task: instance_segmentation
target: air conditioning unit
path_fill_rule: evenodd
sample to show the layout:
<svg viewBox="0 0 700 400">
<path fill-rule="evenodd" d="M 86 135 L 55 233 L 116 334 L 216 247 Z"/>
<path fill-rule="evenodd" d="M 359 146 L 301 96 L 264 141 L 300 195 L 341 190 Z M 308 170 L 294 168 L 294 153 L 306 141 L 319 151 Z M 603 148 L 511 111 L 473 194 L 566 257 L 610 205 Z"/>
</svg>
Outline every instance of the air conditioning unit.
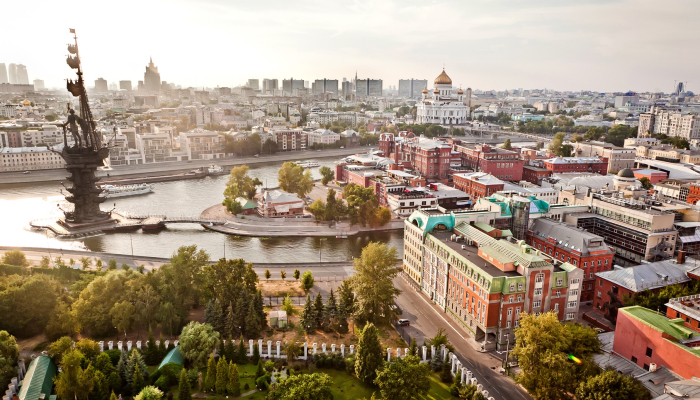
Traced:
<svg viewBox="0 0 700 400">
<path fill-rule="evenodd" d="M 657 368 L 657 364 L 655 363 L 651 363 L 649 366 L 649 371 L 652 372 L 656 372 Z"/>
</svg>

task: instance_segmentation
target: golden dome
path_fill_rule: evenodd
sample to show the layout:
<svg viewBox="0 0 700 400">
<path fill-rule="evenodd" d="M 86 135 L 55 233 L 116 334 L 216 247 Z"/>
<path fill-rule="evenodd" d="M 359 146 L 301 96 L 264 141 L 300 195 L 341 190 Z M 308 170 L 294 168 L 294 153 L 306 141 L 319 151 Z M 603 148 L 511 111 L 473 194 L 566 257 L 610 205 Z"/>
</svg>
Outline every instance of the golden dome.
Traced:
<svg viewBox="0 0 700 400">
<path fill-rule="evenodd" d="M 428 92 L 427 87 L 423 89 L 422 93 L 424 94 L 428 94 Z"/>
<path fill-rule="evenodd" d="M 462 95 L 463 93 L 462 89 L 460 88 L 457 93 L 458 95 Z"/>
<path fill-rule="evenodd" d="M 445 73 L 444 68 L 442 72 L 436 79 L 435 78 L 434 84 L 446 84 L 451 85 L 452 81 L 450 77 Z"/>
<path fill-rule="evenodd" d="M 31 106 L 31 102 L 25 98 L 25 99 L 22 103 L 23 106 L 27 107 Z"/>
<path fill-rule="evenodd" d="M 436 87 L 433 92 L 435 94 L 439 94 L 439 91 Z"/>
</svg>

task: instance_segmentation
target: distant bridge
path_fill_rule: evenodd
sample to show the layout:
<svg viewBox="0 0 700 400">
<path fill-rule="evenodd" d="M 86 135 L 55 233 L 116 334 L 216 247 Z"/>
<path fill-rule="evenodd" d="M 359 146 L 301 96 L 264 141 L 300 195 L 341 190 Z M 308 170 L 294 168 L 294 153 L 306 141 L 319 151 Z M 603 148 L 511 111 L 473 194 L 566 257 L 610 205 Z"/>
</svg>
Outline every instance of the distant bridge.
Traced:
<svg viewBox="0 0 700 400">
<path fill-rule="evenodd" d="M 126 222 L 115 224 L 112 230 L 134 230 L 140 228 L 145 230 L 162 228 L 166 226 L 166 224 L 185 223 L 189 223 L 203 225 L 222 225 L 226 223 L 226 221 L 221 219 L 209 219 L 197 217 L 170 217 L 163 215 L 131 216 L 131 214 Z"/>
</svg>

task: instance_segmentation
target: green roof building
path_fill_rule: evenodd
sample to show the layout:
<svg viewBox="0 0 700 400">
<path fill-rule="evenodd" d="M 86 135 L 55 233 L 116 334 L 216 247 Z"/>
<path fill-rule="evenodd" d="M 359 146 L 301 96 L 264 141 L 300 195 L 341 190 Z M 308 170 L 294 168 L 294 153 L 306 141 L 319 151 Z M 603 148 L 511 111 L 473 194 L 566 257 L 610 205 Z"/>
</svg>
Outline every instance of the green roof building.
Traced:
<svg viewBox="0 0 700 400">
<path fill-rule="evenodd" d="M 31 361 L 21 385 L 18 396 L 19 400 L 34 400 L 47 399 L 50 397 L 53 385 L 53 380 L 57 373 L 56 365 L 52 362 L 50 358 L 45 356 L 40 356 Z"/>
<path fill-rule="evenodd" d="M 180 350 L 178 345 L 166 355 L 159 366 L 158 370 L 168 363 L 175 363 L 179 365 L 184 365 L 184 357 Z"/>
</svg>

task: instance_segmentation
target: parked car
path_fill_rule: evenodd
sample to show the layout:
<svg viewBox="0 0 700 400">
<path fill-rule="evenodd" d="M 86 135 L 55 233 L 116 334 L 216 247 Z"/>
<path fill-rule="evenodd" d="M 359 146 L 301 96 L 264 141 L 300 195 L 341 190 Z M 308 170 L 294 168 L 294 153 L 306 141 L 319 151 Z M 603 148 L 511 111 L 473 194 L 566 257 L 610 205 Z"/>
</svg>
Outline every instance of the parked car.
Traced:
<svg viewBox="0 0 700 400">
<path fill-rule="evenodd" d="M 30 171 L 24 171 L 23 174 L 30 174 Z"/>
<path fill-rule="evenodd" d="M 410 326 L 410 321 L 406 319 L 399 319 L 398 321 L 398 325 L 403 326 Z"/>
</svg>

